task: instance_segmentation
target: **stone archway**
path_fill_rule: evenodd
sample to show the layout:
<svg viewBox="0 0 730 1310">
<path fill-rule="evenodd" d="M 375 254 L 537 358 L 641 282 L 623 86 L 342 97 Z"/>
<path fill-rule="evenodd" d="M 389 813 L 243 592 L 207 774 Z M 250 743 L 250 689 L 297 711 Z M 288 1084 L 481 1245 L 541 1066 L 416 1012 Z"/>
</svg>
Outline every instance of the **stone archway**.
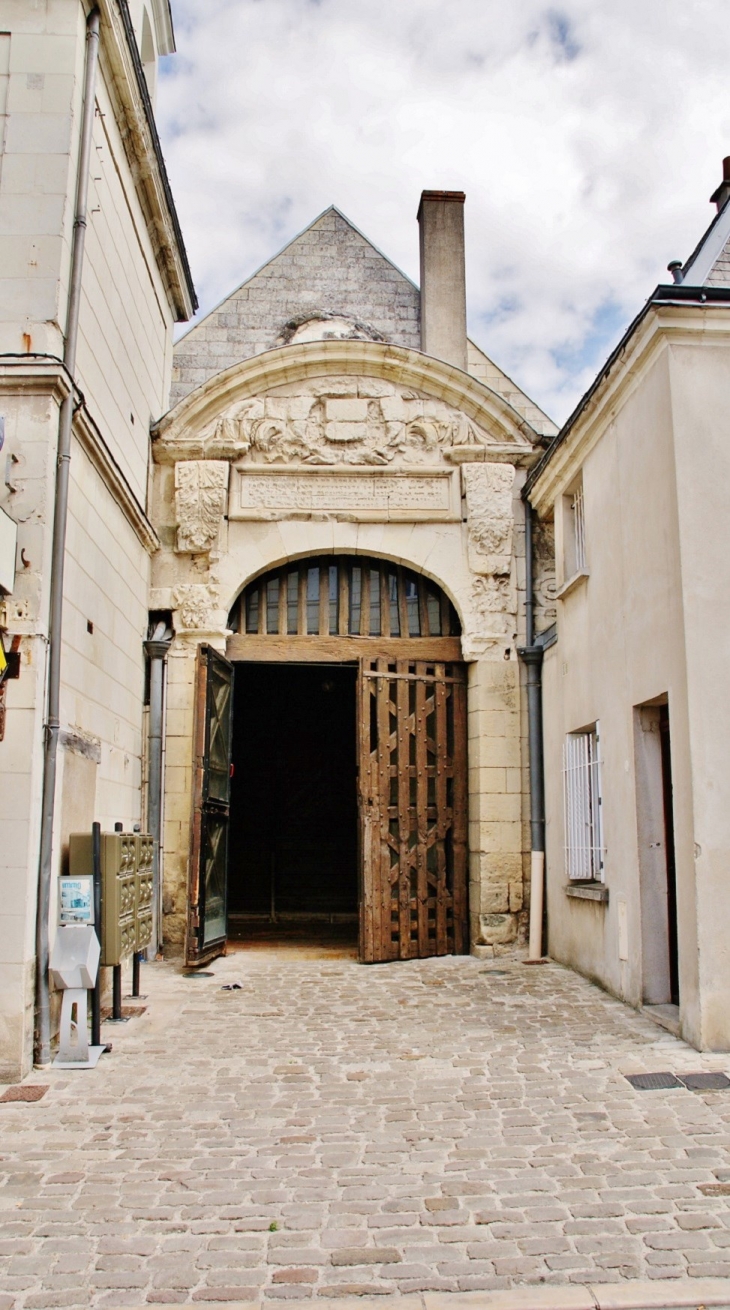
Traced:
<svg viewBox="0 0 730 1310">
<path fill-rule="evenodd" d="M 154 608 L 173 610 L 176 635 L 170 658 L 170 693 L 177 736 L 170 735 L 167 812 L 165 874 L 168 937 L 181 941 L 187 879 L 193 671 L 196 648 L 205 641 L 223 652 L 229 639 L 228 614 L 242 582 L 304 555 L 333 554 L 386 558 L 440 584 L 462 618 L 461 652 L 469 667 L 469 697 L 471 934 L 476 944 L 514 940 L 522 908 L 523 865 L 519 675 L 516 652 L 522 620 L 518 602 L 522 541 L 519 491 L 533 453 L 534 432 L 503 398 L 462 371 L 416 352 L 371 341 L 314 341 L 270 351 L 218 375 L 189 395 L 159 423 L 155 437 L 155 518 L 164 544 L 155 561 Z"/>
</svg>

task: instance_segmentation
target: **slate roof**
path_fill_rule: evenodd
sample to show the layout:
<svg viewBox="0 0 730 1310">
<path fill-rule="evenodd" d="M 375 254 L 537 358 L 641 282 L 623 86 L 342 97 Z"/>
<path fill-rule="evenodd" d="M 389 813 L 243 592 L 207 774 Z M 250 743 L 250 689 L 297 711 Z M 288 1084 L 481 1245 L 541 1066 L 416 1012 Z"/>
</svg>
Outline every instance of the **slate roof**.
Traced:
<svg viewBox="0 0 730 1310">
<path fill-rule="evenodd" d="M 310 318 L 340 316 L 355 322 L 364 337 L 420 350 L 420 290 L 335 207 L 330 207 L 182 337 L 174 347 L 171 407 L 214 375 L 246 359 L 286 343 L 298 323 Z M 503 397 L 542 435 L 551 436 L 558 428 L 475 344 L 469 341 L 468 371 Z"/>
</svg>

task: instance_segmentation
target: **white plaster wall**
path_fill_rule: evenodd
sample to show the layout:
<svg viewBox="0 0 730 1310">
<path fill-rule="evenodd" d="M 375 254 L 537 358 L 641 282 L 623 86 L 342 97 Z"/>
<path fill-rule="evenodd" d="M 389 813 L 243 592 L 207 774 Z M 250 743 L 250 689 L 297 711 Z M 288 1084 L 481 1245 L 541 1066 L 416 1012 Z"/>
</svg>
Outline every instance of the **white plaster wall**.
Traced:
<svg viewBox="0 0 730 1310">
<path fill-rule="evenodd" d="M 104 437 L 142 506 L 146 505 L 150 423 L 167 409 L 172 363 L 172 336 L 173 318 L 159 274 L 149 236 L 104 81 L 99 78 L 96 100 L 103 115 L 95 117 L 89 202 L 90 220 L 87 234 L 77 362 L 78 379 L 92 413 L 104 416 Z"/>
<path fill-rule="evenodd" d="M 617 413 L 582 464 L 589 577 L 558 602 L 558 644 L 545 655 L 544 703 L 549 951 L 556 958 L 580 970 L 634 1005 L 642 1002 L 641 931 L 634 761 L 633 707 L 668 694 L 673 767 L 682 1022 L 690 1040 L 699 1040 L 696 914 L 693 859 L 692 782 L 688 744 L 681 563 L 678 532 L 669 354 L 664 350 Z M 562 751 L 565 734 L 591 725 L 600 721 L 605 869 L 609 906 L 565 897 Z M 628 960 L 619 960 L 618 902 L 625 901 L 628 927 Z"/>
<path fill-rule="evenodd" d="M 727 404 L 730 349 L 726 333 L 718 340 L 687 340 L 672 346 L 669 357 L 678 507 L 678 530 L 685 627 L 687 682 L 687 730 L 682 746 L 692 772 L 693 829 L 687 824 L 682 834 L 681 864 L 687 878 L 691 869 L 696 882 L 695 935 L 699 974 L 699 1014 L 693 1006 L 692 1035 L 704 1049 L 730 1050 L 730 944 L 727 927 L 730 917 L 730 698 L 727 692 L 727 672 L 730 665 L 730 628 L 726 600 L 729 579 L 727 487 L 730 483 L 730 427 Z"/>
<path fill-rule="evenodd" d="M 4 144 L 0 177 L 0 351 L 28 351 L 27 334 L 31 350 L 61 353 L 62 341 L 59 326 L 60 282 L 72 160 L 73 123 L 83 51 L 80 41 L 82 10 L 78 0 L 60 0 L 30 5 L 24 0 L 0 0 L 0 29 L 11 33 Z"/>
<path fill-rule="evenodd" d="M 82 450 L 75 442 L 72 458 L 64 594 L 62 724 L 100 743 L 101 755 L 96 785 L 96 817 L 105 829 L 122 820 L 126 827 L 140 821 L 144 664 L 142 642 L 146 636 L 150 557 Z M 87 621 L 93 623 L 93 634 L 87 631 Z"/>
</svg>

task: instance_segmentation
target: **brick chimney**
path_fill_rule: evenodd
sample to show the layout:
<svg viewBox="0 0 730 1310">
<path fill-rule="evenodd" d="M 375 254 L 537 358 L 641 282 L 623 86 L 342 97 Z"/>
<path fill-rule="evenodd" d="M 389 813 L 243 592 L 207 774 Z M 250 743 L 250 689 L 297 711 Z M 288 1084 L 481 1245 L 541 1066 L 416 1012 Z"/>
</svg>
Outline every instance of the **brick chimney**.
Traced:
<svg viewBox="0 0 730 1310">
<path fill-rule="evenodd" d="M 418 213 L 420 232 L 420 271 L 421 351 L 467 371 L 467 360 L 464 216 L 465 192 L 426 190 L 422 192 Z"/>
<path fill-rule="evenodd" d="M 723 158 L 723 179 L 720 185 L 710 198 L 711 203 L 715 203 L 717 208 L 718 214 L 724 206 L 730 194 L 730 156 Z"/>
</svg>

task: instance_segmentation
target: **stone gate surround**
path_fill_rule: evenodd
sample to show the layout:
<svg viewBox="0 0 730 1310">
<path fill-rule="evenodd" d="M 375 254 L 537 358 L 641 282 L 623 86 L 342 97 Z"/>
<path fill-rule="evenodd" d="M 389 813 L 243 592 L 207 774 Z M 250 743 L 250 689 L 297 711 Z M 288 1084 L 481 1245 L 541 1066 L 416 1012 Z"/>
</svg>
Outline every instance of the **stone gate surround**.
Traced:
<svg viewBox="0 0 730 1310">
<path fill-rule="evenodd" d="M 524 532 L 520 490 L 533 455 L 534 431 L 504 399 L 461 370 L 415 351 L 374 342 L 326 340 L 274 349 L 222 372 L 192 392 L 161 420 L 154 435 L 153 517 L 162 545 L 153 561 L 152 609 L 173 610 L 175 636 L 168 659 L 163 857 L 163 919 L 166 948 L 174 953 L 184 947 L 192 805 L 193 679 L 197 646 L 206 641 L 225 654 L 228 613 L 237 596 L 254 577 L 290 561 L 321 553 L 378 556 L 420 572 L 438 584 L 454 604 L 461 621 L 463 659 L 468 663 L 469 887 L 472 948 L 509 945 L 524 934 L 524 891 L 529 875 L 525 725 L 516 648 L 524 638 Z"/>
</svg>

